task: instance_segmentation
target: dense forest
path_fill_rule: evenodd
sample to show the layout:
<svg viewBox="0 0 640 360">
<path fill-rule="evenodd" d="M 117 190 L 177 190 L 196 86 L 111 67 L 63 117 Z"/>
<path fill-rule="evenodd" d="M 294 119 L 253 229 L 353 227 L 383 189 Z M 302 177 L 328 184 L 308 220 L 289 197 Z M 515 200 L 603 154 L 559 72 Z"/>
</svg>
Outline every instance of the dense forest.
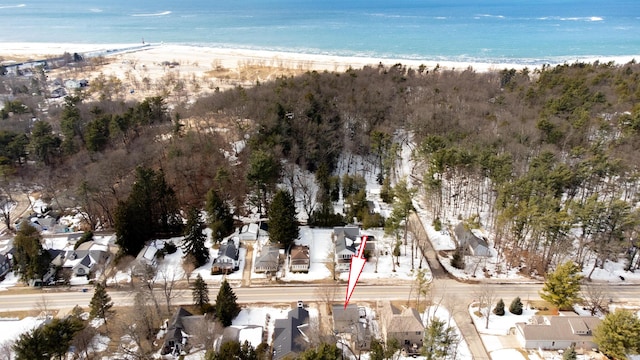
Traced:
<svg viewBox="0 0 640 360">
<path fill-rule="evenodd" d="M 344 73 L 310 72 L 298 77 L 283 77 L 271 82 L 216 92 L 188 104 L 173 104 L 160 95 L 135 104 L 115 101 L 94 92 L 110 91 L 103 86 L 67 98 L 61 106 L 44 107 L 32 99 L 38 88 L 37 77 L 25 84 L 0 76 L 5 88 L 18 95 L 4 103 L 0 134 L 0 160 L 3 194 L 40 187 L 59 208 L 81 207 L 89 227 L 114 228 L 119 209 L 130 200 L 137 174 L 148 172 L 171 193 L 172 205 L 184 212 L 192 206 L 203 208 L 207 192 L 215 189 L 239 216 L 250 208 L 267 209 L 279 183 L 294 184 L 293 164 L 314 174 L 320 191 L 309 205 L 317 224 L 332 224 L 336 218 L 326 206 L 335 196 L 341 180 L 334 171 L 343 154 L 362 156 L 376 168 L 378 181 L 386 188 L 398 181 L 397 166 L 402 146 L 411 146 L 416 167 L 412 182 L 418 186 L 422 206 L 433 214 L 434 223 L 473 219 L 494 236 L 495 246 L 507 267 L 519 267 L 525 272 L 542 274 L 558 262 L 571 259 L 581 264 L 596 257 L 597 266 L 626 255 L 629 269 L 639 267 L 633 261 L 637 245 L 640 126 L 640 66 L 632 62 L 624 65 L 609 63 L 577 63 L 531 69 L 476 73 L 473 69 L 407 68 L 401 64 L 350 69 Z"/>
</svg>

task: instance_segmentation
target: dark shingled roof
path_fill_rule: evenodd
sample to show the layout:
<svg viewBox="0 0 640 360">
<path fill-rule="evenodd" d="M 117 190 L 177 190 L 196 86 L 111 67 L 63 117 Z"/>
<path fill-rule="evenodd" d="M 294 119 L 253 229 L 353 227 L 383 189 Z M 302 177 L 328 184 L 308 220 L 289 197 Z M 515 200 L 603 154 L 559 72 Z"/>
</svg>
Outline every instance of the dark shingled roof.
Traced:
<svg viewBox="0 0 640 360">
<path fill-rule="evenodd" d="M 276 360 L 281 359 L 290 354 L 303 352 L 305 350 L 306 336 L 303 331 L 308 325 L 309 314 L 307 310 L 300 306 L 288 312 L 288 317 L 285 319 L 277 319 L 275 323 L 273 349 L 274 347 L 274 359 Z"/>
</svg>

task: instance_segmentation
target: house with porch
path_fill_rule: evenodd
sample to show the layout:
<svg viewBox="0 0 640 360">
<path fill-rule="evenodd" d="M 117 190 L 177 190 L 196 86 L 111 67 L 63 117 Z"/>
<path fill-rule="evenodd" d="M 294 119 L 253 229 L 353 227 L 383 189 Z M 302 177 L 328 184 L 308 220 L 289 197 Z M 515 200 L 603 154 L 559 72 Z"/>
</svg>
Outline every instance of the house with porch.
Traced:
<svg viewBox="0 0 640 360">
<path fill-rule="evenodd" d="M 211 270 L 212 274 L 227 274 L 235 271 L 239 269 L 239 249 L 233 241 L 228 241 L 220 245 L 217 256 L 214 260 Z"/>
<path fill-rule="evenodd" d="M 254 265 L 254 271 L 257 273 L 269 273 L 273 274 L 277 272 L 279 266 L 280 254 L 280 250 L 277 246 L 269 245 L 263 245 L 258 256 L 256 258 Z"/>
<path fill-rule="evenodd" d="M 308 246 L 298 245 L 294 245 L 291 249 L 289 257 L 289 270 L 292 272 L 308 272 L 310 265 L 310 255 Z"/>
</svg>

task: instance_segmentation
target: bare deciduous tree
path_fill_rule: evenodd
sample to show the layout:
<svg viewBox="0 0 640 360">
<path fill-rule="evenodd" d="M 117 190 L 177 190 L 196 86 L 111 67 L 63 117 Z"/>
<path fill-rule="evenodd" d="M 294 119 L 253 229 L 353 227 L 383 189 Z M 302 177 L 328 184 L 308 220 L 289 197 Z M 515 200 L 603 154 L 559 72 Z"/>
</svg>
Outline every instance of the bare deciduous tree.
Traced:
<svg viewBox="0 0 640 360">
<path fill-rule="evenodd" d="M 153 351 L 153 342 L 155 338 L 155 332 L 156 326 L 159 322 L 158 314 L 150 303 L 149 294 L 144 291 L 138 291 L 135 295 L 133 308 L 132 306 L 127 314 L 121 318 L 118 327 L 122 334 L 122 341 L 120 344 L 120 350 L 128 356 L 138 359 L 148 359 Z"/>
<path fill-rule="evenodd" d="M 167 308 L 167 313 L 171 313 L 171 304 L 172 300 L 180 296 L 183 292 L 175 289 L 177 282 L 180 278 L 179 274 L 175 273 L 180 269 L 170 269 L 164 268 L 158 272 L 162 280 L 161 288 L 164 296 Z"/>
<path fill-rule="evenodd" d="M 479 302 L 479 310 L 483 317 L 485 317 L 485 328 L 488 329 L 492 306 L 495 300 L 496 296 L 494 291 L 491 287 L 486 284 L 483 284 L 476 293 L 475 295 Z"/>
<path fill-rule="evenodd" d="M 589 284 L 587 284 L 582 287 L 582 299 L 585 306 L 590 312 L 593 317 L 599 312 L 604 314 L 608 313 L 608 308 L 607 306 L 609 297 L 608 295 L 609 291 L 605 288 L 600 287 Z"/>
<path fill-rule="evenodd" d="M 221 323 L 217 321 L 211 315 L 207 315 L 199 322 L 194 331 L 192 341 L 191 343 L 192 347 L 200 347 L 204 349 L 213 349 L 216 341 L 222 334 L 224 328 Z"/>
</svg>

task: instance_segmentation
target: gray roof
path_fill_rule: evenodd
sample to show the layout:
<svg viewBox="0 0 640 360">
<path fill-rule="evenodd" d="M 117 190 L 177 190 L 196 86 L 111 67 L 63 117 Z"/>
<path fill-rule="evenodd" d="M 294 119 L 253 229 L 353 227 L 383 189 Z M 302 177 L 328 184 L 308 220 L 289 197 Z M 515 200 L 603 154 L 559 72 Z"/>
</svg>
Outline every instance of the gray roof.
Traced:
<svg viewBox="0 0 640 360">
<path fill-rule="evenodd" d="M 279 257 L 279 250 L 277 247 L 269 246 L 264 246 L 261 251 L 260 256 L 256 258 L 255 267 L 256 271 L 275 271 L 278 269 Z"/>
<path fill-rule="evenodd" d="M 334 227 L 334 232 L 336 236 L 336 239 L 342 239 L 346 238 L 351 240 L 354 241 L 359 240 L 360 234 L 360 229 L 358 226 L 352 225 L 347 225 L 343 227 Z"/>
<path fill-rule="evenodd" d="M 483 238 L 475 235 L 471 229 L 467 229 L 464 223 L 462 221 L 455 227 L 454 232 L 460 246 L 468 245 L 474 251 L 474 255 L 488 255 L 488 251 L 489 247 L 488 242 Z"/>
<path fill-rule="evenodd" d="M 387 331 L 391 333 L 411 332 L 424 331 L 424 327 L 419 312 L 414 308 L 405 308 L 401 310 L 389 303 L 388 304 L 390 313 L 390 317 L 388 318 Z"/>
<path fill-rule="evenodd" d="M 231 241 L 221 245 L 219 249 L 217 258 L 220 258 L 224 256 L 231 258 L 235 260 L 238 260 L 239 254 L 239 252 L 234 243 Z"/>
<path fill-rule="evenodd" d="M 344 305 L 333 305 L 332 314 L 334 322 L 334 331 L 341 332 L 348 332 L 351 326 L 358 323 L 360 315 L 358 308 L 355 304 L 349 304 L 345 310 Z"/>
<path fill-rule="evenodd" d="M 282 358 L 290 354 L 303 352 L 306 348 L 304 345 L 306 341 L 303 331 L 308 324 L 309 314 L 307 310 L 302 307 L 298 307 L 289 311 L 287 319 L 277 319 L 275 323 L 273 349 L 274 349 L 274 360 L 282 359 Z"/>
<path fill-rule="evenodd" d="M 584 341 L 590 341 L 593 335 L 593 331 L 601 322 L 600 318 L 589 316 L 541 316 L 532 318 L 533 324 L 517 323 L 516 325 L 521 331 L 524 337 L 528 341 L 532 340 L 541 341 L 573 341 L 577 342 Z"/>
</svg>

